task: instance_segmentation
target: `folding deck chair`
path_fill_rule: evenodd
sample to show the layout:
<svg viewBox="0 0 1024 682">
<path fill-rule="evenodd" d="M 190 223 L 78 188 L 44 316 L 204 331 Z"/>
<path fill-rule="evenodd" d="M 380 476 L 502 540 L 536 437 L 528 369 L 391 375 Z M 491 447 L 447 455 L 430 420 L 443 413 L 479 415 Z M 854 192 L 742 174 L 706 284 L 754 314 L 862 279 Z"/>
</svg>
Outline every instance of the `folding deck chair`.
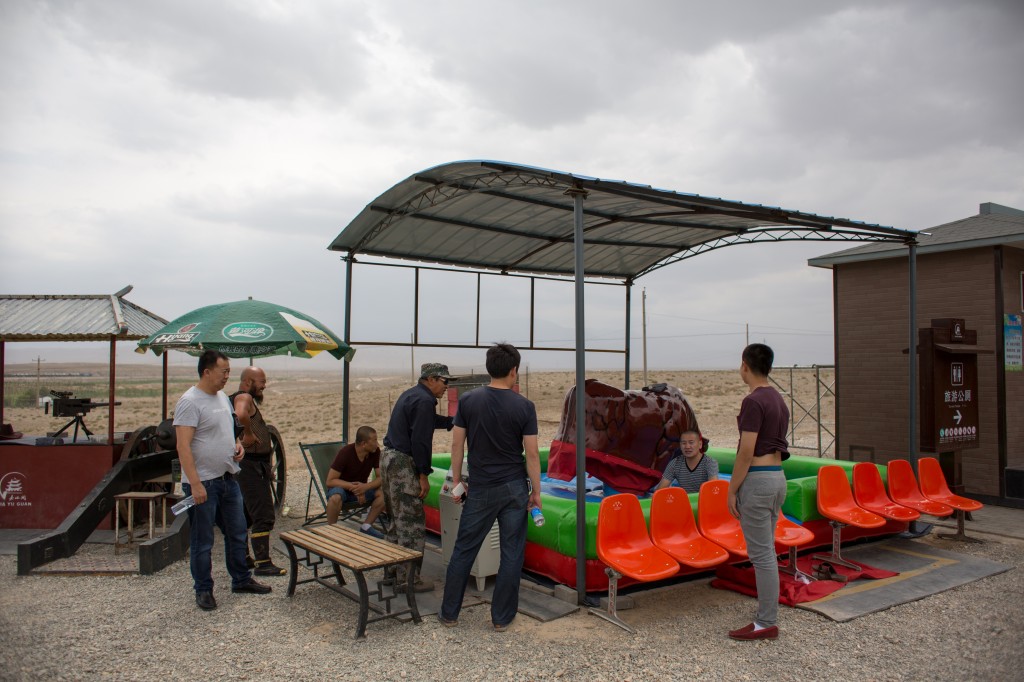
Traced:
<svg viewBox="0 0 1024 682">
<path fill-rule="evenodd" d="M 304 526 L 326 519 L 327 491 L 326 482 L 330 467 L 340 448 L 345 445 L 344 440 L 318 443 L 299 443 L 310 477 L 310 482 L 308 488 Z M 338 521 L 348 520 L 369 508 L 369 504 L 347 503 L 342 506 Z M 321 505 L 322 511 L 311 516 L 310 508 L 314 489 Z"/>
</svg>

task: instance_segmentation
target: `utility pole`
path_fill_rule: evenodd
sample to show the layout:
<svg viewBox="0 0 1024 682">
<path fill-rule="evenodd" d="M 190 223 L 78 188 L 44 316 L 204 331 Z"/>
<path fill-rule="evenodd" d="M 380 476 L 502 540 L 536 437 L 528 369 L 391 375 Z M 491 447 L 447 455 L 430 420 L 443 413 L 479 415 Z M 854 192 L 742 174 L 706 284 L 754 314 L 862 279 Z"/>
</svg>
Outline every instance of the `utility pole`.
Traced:
<svg viewBox="0 0 1024 682">
<path fill-rule="evenodd" d="M 36 405 L 38 408 L 41 395 L 41 362 L 46 360 L 37 355 L 37 392 L 36 399 L 37 397 Z"/>
<path fill-rule="evenodd" d="M 746 340 L 745 347 L 750 345 L 749 336 L 749 323 L 745 324 L 746 330 Z"/>
<path fill-rule="evenodd" d="M 410 333 L 410 341 L 411 381 L 413 384 L 417 383 L 417 380 L 415 368 L 415 358 L 414 356 L 415 352 L 414 339 L 414 335 Z"/>
<path fill-rule="evenodd" d="M 642 293 L 642 343 L 643 349 L 642 353 L 643 359 L 643 387 L 648 386 L 648 367 L 647 354 L 646 311 L 646 288 L 643 288 Z"/>
</svg>

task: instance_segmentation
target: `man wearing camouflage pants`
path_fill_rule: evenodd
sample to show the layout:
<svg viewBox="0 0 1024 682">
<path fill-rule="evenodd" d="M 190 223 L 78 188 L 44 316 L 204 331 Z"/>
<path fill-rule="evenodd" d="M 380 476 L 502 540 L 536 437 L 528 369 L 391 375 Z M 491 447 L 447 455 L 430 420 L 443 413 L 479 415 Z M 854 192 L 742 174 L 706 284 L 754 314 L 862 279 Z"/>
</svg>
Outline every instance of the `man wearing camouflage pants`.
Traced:
<svg viewBox="0 0 1024 682">
<path fill-rule="evenodd" d="M 425 521 L 423 501 L 429 491 L 428 476 L 431 472 L 433 431 L 437 429 L 452 429 L 454 419 L 436 414 L 437 399 L 442 396 L 452 378 L 446 365 L 438 363 L 426 363 L 421 366 L 421 375 L 417 384 L 404 392 L 395 403 L 383 443 L 384 447 L 380 463 L 384 501 L 392 522 L 387 531 L 386 539 L 391 542 L 422 553 L 425 545 Z M 403 565 L 386 574 L 385 581 L 392 580 L 396 591 L 404 591 L 408 582 Z M 422 560 L 415 565 L 414 588 L 417 592 L 433 591 L 434 586 L 431 581 L 424 581 L 419 575 Z"/>
</svg>

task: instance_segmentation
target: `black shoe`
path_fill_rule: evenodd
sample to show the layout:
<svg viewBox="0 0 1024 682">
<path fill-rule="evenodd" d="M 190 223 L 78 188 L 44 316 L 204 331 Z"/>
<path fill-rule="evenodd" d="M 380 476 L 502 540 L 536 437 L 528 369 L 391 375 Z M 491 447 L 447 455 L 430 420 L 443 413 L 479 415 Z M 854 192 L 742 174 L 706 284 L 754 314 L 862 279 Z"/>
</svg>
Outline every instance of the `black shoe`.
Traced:
<svg viewBox="0 0 1024 682">
<path fill-rule="evenodd" d="M 266 562 L 256 566 L 253 571 L 255 575 L 264 576 L 281 576 L 286 575 L 288 571 L 284 568 L 276 566 L 269 559 Z"/>
<path fill-rule="evenodd" d="M 217 609 L 217 603 L 211 591 L 198 591 L 195 596 L 196 604 L 202 609 L 207 611 Z"/>
<path fill-rule="evenodd" d="M 271 586 L 260 583 L 254 579 L 250 578 L 248 581 L 232 588 L 232 593 L 242 593 L 263 594 L 270 593 L 272 590 Z"/>
</svg>

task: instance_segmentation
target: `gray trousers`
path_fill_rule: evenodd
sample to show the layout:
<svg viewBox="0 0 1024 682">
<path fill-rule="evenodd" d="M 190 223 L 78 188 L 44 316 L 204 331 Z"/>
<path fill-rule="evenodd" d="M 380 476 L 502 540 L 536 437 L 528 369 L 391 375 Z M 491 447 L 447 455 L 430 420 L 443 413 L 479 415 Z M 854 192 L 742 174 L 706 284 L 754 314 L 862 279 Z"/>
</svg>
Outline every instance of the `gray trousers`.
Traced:
<svg viewBox="0 0 1024 682">
<path fill-rule="evenodd" d="M 758 602 L 756 622 L 765 627 L 777 625 L 779 592 L 779 570 L 774 540 L 775 527 L 786 495 L 786 475 L 780 471 L 754 471 L 747 474 L 737 494 L 737 504 L 740 514 L 740 524 L 746 540 L 749 558 L 754 567 Z"/>
</svg>

